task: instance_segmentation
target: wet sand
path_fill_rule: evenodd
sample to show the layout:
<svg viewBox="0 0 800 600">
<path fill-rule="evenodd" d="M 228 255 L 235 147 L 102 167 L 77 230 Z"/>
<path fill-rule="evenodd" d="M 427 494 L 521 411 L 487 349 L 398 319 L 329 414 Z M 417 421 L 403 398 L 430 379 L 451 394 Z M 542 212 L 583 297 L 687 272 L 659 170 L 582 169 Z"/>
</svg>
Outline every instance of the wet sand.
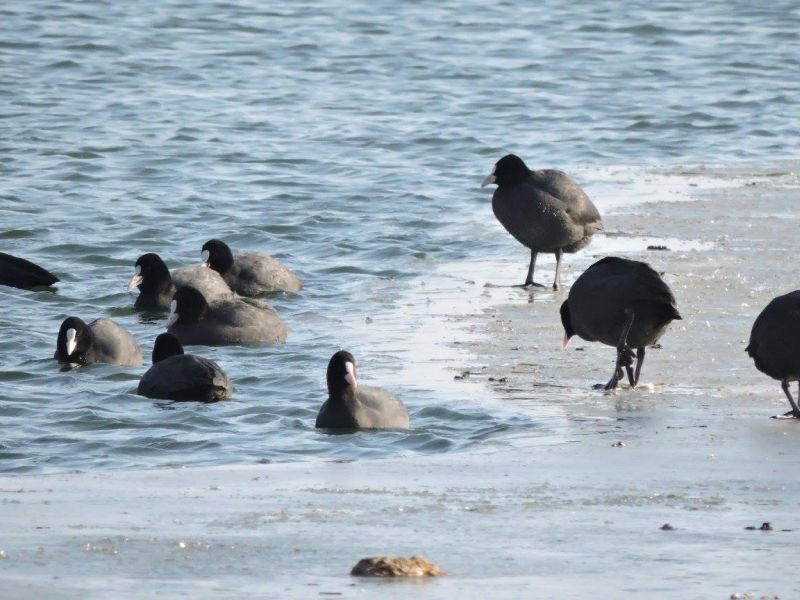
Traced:
<svg viewBox="0 0 800 600">
<path fill-rule="evenodd" d="M 567 257 L 563 292 L 528 292 L 506 286 L 524 278 L 525 251 L 509 240 L 507 260 L 449 266 L 437 276 L 452 282 L 445 293 L 430 289 L 432 281 L 420 282 L 417 297 L 428 301 L 408 308 L 428 313 L 415 337 L 436 336 L 447 350 L 431 368 L 409 359 L 405 369 L 462 389 L 471 402 L 480 397 L 537 420 L 539 427 L 478 451 L 358 462 L 314 462 L 233 467 L 0 477 L 0 578 L 4 598 L 31 597 L 232 597 L 244 595 L 289 598 L 334 597 L 430 598 L 607 597 L 724 598 L 796 597 L 800 586 L 791 567 L 800 536 L 795 517 L 800 490 L 797 473 L 800 423 L 768 418 L 789 408 L 778 384 L 755 370 L 744 349 L 753 319 L 772 297 L 797 287 L 794 240 L 797 229 L 798 164 L 766 170 L 704 170 L 668 173 L 688 183 L 703 180 L 695 200 L 614 205 L 601 196 L 598 201 L 608 233 L 581 254 Z M 578 274 L 596 259 L 611 252 L 649 261 L 674 289 L 684 321 L 674 323 L 662 339 L 662 349 L 649 350 L 642 374 L 643 388 L 607 394 L 590 388 L 611 376 L 613 349 L 575 339 L 570 349 L 562 352 L 558 307 Z M 349 569 L 362 557 L 380 554 L 407 555 L 418 553 L 440 565 L 447 575 L 424 581 L 376 581 L 350 578 Z M 537 280 L 552 281 L 552 260 L 545 258 L 537 264 Z M 647 251 L 661 239 L 670 250 Z M 757 529 L 770 521 L 772 531 Z"/>
</svg>

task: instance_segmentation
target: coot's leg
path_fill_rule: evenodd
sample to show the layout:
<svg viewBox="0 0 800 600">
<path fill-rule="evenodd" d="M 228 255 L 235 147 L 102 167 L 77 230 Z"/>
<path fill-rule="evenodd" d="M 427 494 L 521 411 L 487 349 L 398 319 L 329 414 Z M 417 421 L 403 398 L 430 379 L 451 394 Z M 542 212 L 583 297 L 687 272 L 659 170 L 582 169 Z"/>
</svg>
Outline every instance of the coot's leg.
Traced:
<svg viewBox="0 0 800 600">
<path fill-rule="evenodd" d="M 559 278 L 560 267 L 560 263 L 563 253 L 562 249 L 558 248 L 555 252 L 556 264 L 554 281 L 553 286 L 554 291 L 558 290 L 560 285 Z"/>
<path fill-rule="evenodd" d="M 633 368 L 629 365 L 626 365 L 625 368 L 628 378 L 629 382 L 631 388 L 635 388 L 636 385 L 634 376 L 634 372 Z"/>
<path fill-rule="evenodd" d="M 535 266 L 537 256 L 537 252 L 531 249 L 531 257 L 528 270 L 527 275 L 525 282 L 522 287 L 524 288 L 533 287 L 545 287 L 541 284 L 533 281 L 533 274 Z"/>
<path fill-rule="evenodd" d="M 641 369 L 645 356 L 645 347 L 639 347 L 636 351 L 636 365 L 634 377 L 634 381 L 633 386 L 637 385 L 639 380 Z"/>
<path fill-rule="evenodd" d="M 634 312 L 630 309 L 626 309 L 625 313 L 628 317 L 619 339 L 617 349 L 617 356 L 614 373 L 610 381 L 606 384 L 605 389 L 608 390 L 615 389 L 619 380 L 623 378 L 622 365 L 630 366 L 630 353 L 627 347 L 627 338 L 633 323 L 634 317 Z"/>
<path fill-rule="evenodd" d="M 784 392 L 789 402 L 793 409 L 783 415 L 772 417 L 775 418 L 795 418 L 800 419 L 800 410 L 797 405 L 791 394 L 789 387 L 789 380 L 782 380 L 781 384 Z M 799 395 L 800 393 L 800 382 L 799 384 Z"/>
<path fill-rule="evenodd" d="M 603 389 L 607 391 L 611 390 L 616 389 L 618 382 L 623 378 L 623 372 L 621 367 L 615 365 L 615 370 L 609 382 L 605 385 Z"/>
</svg>

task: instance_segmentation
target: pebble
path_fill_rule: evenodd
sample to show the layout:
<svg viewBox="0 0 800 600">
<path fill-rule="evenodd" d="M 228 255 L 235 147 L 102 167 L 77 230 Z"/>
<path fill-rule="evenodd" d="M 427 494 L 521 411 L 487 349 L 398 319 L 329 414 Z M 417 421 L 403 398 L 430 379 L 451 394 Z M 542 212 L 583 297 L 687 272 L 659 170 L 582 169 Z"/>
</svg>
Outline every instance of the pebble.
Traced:
<svg viewBox="0 0 800 600">
<path fill-rule="evenodd" d="M 389 577 L 413 577 L 436 576 L 443 575 L 440 567 L 428 561 L 422 555 L 415 555 L 408 558 L 383 556 L 363 558 L 351 569 L 351 575 L 358 576 Z"/>
</svg>

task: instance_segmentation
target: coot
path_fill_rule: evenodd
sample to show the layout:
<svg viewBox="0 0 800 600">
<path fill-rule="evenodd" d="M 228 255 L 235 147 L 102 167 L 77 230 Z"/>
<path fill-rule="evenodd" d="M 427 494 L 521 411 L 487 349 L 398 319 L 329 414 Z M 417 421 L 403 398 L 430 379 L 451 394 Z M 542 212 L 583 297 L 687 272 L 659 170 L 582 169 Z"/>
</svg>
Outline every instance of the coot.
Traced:
<svg viewBox="0 0 800 600">
<path fill-rule="evenodd" d="M 571 337 L 576 334 L 587 341 L 598 341 L 617 348 L 617 358 L 613 376 L 605 386 L 606 390 L 614 389 L 623 376 L 622 367 L 626 370 L 631 387 L 636 387 L 645 355 L 645 346 L 655 344 L 671 320 L 681 320 L 673 293 L 657 272 L 646 263 L 615 257 L 606 257 L 590 266 L 575 282 L 560 309 L 562 322 L 565 332 L 564 345 L 565 349 Z M 635 373 L 632 368 L 635 347 L 636 362 Z"/>
<path fill-rule="evenodd" d="M 4 285 L 24 289 L 29 289 L 37 287 L 45 287 L 50 286 L 59 281 L 57 277 L 41 267 L 25 259 L 14 256 L 6 253 L 0 252 L 0 285 Z"/>
<path fill-rule="evenodd" d="M 217 239 L 211 239 L 203 245 L 201 254 L 204 265 L 209 267 L 220 274 L 231 289 L 242 296 L 252 297 L 264 294 L 281 292 L 298 293 L 302 287 L 301 281 L 290 271 L 276 259 L 266 254 L 255 252 L 242 252 L 234 255 L 226 243 Z"/>
<path fill-rule="evenodd" d="M 757 317 L 752 328 L 749 343 L 745 350 L 754 360 L 756 368 L 771 377 L 781 381 L 782 388 L 791 406 L 792 410 L 781 416 L 800 419 L 800 412 L 789 388 L 790 381 L 800 381 L 800 289 L 774 298 Z"/>
<path fill-rule="evenodd" d="M 87 325 L 84 321 L 76 317 L 68 317 L 62 323 L 58 334 L 56 351 L 54 357 L 58 362 L 74 364 L 108 363 L 126 366 L 142 364 L 142 355 L 136 340 L 129 332 L 109 318 L 99 318 Z"/>
<path fill-rule="evenodd" d="M 492 208 L 497 219 L 516 240 L 532 251 L 527 275 L 523 287 L 544 286 L 533 281 L 533 274 L 538 252 L 555 253 L 556 265 L 553 289 L 559 289 L 559 273 L 561 257 L 564 252 L 573 253 L 587 245 L 593 234 L 603 228 L 597 209 L 579 185 L 563 172 L 558 170 L 530 170 L 519 157 L 510 153 L 499 160 L 490 174 L 482 181 L 481 188 L 493 182 L 498 186 L 493 195 Z"/>
<path fill-rule="evenodd" d="M 152 354 L 152 365 L 139 382 L 137 394 L 151 398 L 184 401 L 196 401 L 211 402 L 231 398 L 233 385 L 218 364 L 208 359 L 184 353 L 181 343 L 175 336 L 169 333 L 163 333 L 156 337 Z"/>
<path fill-rule="evenodd" d="M 251 344 L 263 342 L 285 342 L 288 331 L 273 306 L 251 299 L 222 300 L 209 304 L 200 292 L 191 286 L 178 289 L 171 304 L 171 312 L 167 323 L 168 331 L 176 336 L 182 344 L 224 345 L 229 344 Z"/>
<path fill-rule="evenodd" d="M 319 428 L 348 429 L 408 428 L 410 423 L 408 411 L 398 397 L 382 389 L 359 385 L 356 376 L 355 359 L 349 352 L 342 350 L 335 353 L 330 360 L 327 370 L 328 399 L 324 402 L 317 416 L 315 426 Z"/>
<path fill-rule="evenodd" d="M 135 264 L 135 273 L 128 286 L 129 291 L 137 287 L 141 291 L 133 306 L 140 310 L 169 310 L 172 299 L 177 289 L 181 287 L 190 286 L 197 288 L 207 298 L 212 300 L 235 297 L 233 293 L 219 274 L 211 270 L 196 266 L 177 269 L 171 272 L 158 254 L 148 253 L 139 257 Z"/>
</svg>

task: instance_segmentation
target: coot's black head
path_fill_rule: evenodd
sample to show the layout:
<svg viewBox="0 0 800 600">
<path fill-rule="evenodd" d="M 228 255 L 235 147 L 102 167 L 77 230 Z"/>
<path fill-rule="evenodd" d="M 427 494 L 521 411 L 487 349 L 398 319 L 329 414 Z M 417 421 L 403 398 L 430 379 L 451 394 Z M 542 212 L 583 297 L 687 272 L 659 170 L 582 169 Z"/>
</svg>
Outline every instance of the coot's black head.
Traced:
<svg viewBox="0 0 800 600">
<path fill-rule="evenodd" d="M 491 173 L 482 182 L 481 187 L 495 182 L 498 186 L 513 185 L 519 184 L 527 179 L 531 172 L 522 159 L 513 154 L 509 154 L 500 159 L 495 165 Z"/>
<path fill-rule="evenodd" d="M 93 333 L 86 323 L 79 318 L 75 317 L 69 317 L 62 322 L 58 335 L 57 342 L 56 357 L 58 361 L 63 363 L 86 364 L 87 360 L 86 355 L 92 344 Z"/>
<path fill-rule="evenodd" d="M 568 301 L 564 301 L 560 308 L 560 314 L 563 327 L 564 327 L 565 333 L 563 341 L 563 347 L 565 348 L 569 345 L 569 340 L 575 335 L 573 327 L 572 328 L 571 318 Z"/>
<path fill-rule="evenodd" d="M 221 274 L 225 274 L 233 267 L 234 261 L 233 255 L 228 245 L 222 241 L 217 239 L 213 239 L 208 241 L 202 246 L 201 255 L 203 263 L 211 268 Z"/>
<path fill-rule="evenodd" d="M 358 385 L 356 377 L 355 360 L 352 354 L 344 350 L 340 350 L 333 355 L 329 362 L 327 370 L 327 383 L 330 396 L 334 396 L 350 388 L 355 389 Z"/>
<path fill-rule="evenodd" d="M 173 298 L 170 308 L 170 313 L 167 323 L 167 328 L 174 324 L 188 324 L 195 323 L 203 319 L 209 308 L 208 304 L 201 292 L 190 286 L 179 288 Z"/>
<path fill-rule="evenodd" d="M 172 356 L 184 354 L 184 349 L 177 337 L 170 333 L 161 333 L 155 340 L 152 355 L 152 363 L 154 364 Z"/>
<path fill-rule="evenodd" d="M 161 258 L 156 253 L 148 253 L 139 257 L 135 264 L 135 274 L 129 283 L 128 290 L 138 287 L 142 293 L 153 292 L 157 291 L 167 286 L 171 285 L 172 281 L 168 268 Z"/>
</svg>

